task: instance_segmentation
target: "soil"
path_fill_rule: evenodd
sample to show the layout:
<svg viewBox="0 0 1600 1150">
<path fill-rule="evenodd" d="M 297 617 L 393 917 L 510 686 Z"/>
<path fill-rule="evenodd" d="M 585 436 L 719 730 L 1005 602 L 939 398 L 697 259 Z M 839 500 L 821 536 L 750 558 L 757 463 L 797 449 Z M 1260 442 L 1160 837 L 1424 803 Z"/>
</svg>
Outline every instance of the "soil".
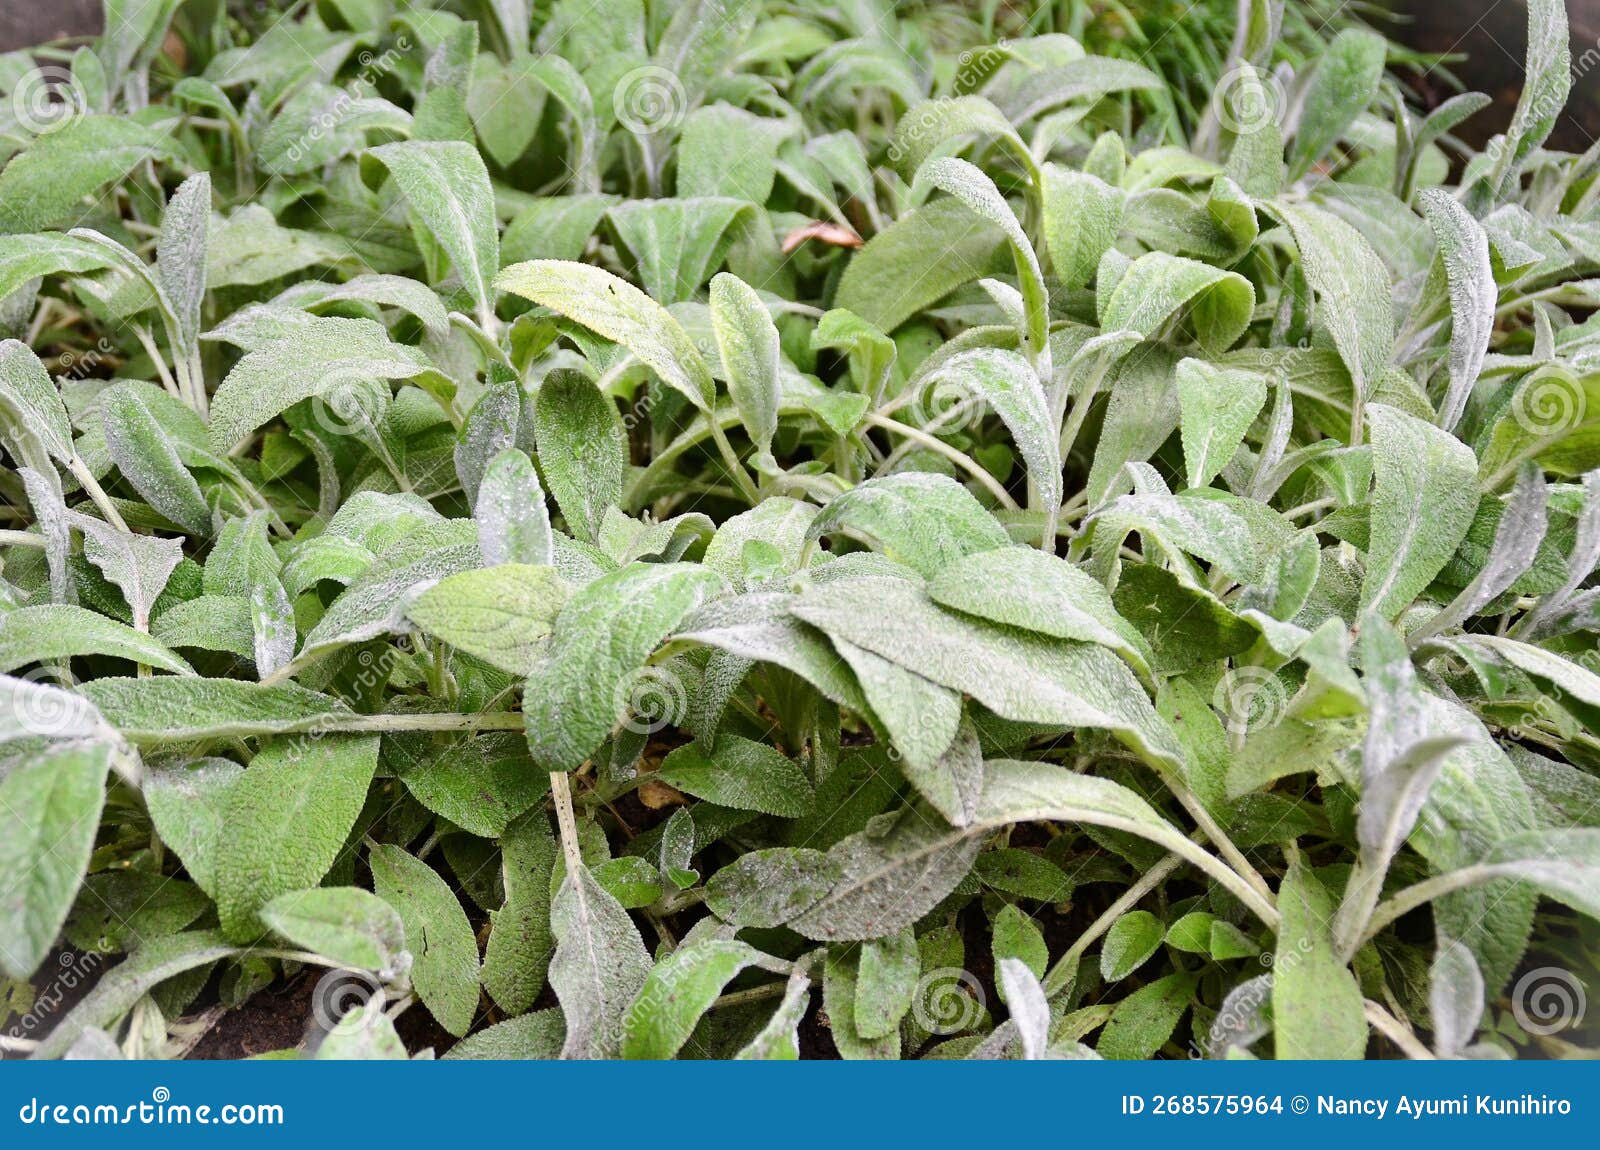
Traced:
<svg viewBox="0 0 1600 1150">
<path fill-rule="evenodd" d="M 51 0 L 50 4 L 36 0 L 0 0 L 0 52 L 9 52 L 68 37 L 92 36 L 98 33 L 102 23 L 101 0 Z"/>
<path fill-rule="evenodd" d="M 275 984 L 251 997 L 244 1005 L 227 1012 L 186 1057 L 196 1060 L 235 1060 L 298 1046 L 305 1037 L 308 1020 L 312 1017 L 312 996 L 320 971 L 304 971 L 289 982 Z"/>
<path fill-rule="evenodd" d="M 831 1029 L 824 1023 L 821 1002 L 822 994 L 813 992 L 810 1006 L 798 1028 L 800 1058 L 804 1060 L 840 1060 L 840 1055 L 832 1037 Z"/>
<path fill-rule="evenodd" d="M 289 981 L 277 983 L 252 997 L 244 1005 L 225 1014 L 186 1057 L 192 1060 L 234 1060 L 300 1046 L 306 1037 L 308 1023 L 312 1016 L 313 994 L 322 970 L 305 970 Z M 431 1047 L 438 1055 L 456 1041 L 436 1023 L 424 1008 L 414 1008 L 401 1015 L 395 1026 L 408 1050 L 416 1051 Z"/>
<path fill-rule="evenodd" d="M 1444 65 L 1472 89 L 1494 96 L 1497 106 L 1470 119 L 1457 134 L 1465 141 L 1478 147 L 1508 125 L 1521 90 L 1526 43 L 1526 4 L 1491 0 L 1392 0 L 1390 6 L 1399 20 L 1386 30 L 1393 38 L 1421 51 L 1460 57 Z M 1556 149 L 1581 153 L 1600 137 L 1600 0 L 1567 0 L 1574 78 L 1572 94 L 1548 144 Z M 1425 106 L 1433 107 L 1459 90 L 1437 71 L 1410 77 Z"/>
<path fill-rule="evenodd" d="M 0 1013 L 0 1033 L 10 1038 L 36 1040 L 48 1033 L 91 989 L 108 968 L 121 960 L 117 957 L 83 953 L 62 947 L 48 955 L 33 980 L 35 996 L 32 1009 L 22 1017 L 7 1017 Z M 0 1060 L 23 1058 L 22 1054 L 0 1050 Z"/>
</svg>

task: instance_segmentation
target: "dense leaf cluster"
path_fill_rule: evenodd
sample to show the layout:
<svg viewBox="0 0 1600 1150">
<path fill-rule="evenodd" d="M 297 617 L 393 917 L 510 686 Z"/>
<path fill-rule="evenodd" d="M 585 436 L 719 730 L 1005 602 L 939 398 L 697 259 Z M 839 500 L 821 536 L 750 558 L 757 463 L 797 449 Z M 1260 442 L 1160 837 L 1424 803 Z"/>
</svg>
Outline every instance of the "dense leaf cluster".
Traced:
<svg viewBox="0 0 1600 1150">
<path fill-rule="evenodd" d="M 1571 84 L 1563 4 L 1532 1 L 1526 83 L 1508 127 L 1477 153 L 1451 135 L 1486 96 L 1412 110 L 1382 37 L 1357 26 L 1327 33 L 1272 0 L 1213 5 L 1170 29 L 1214 67 L 1178 78 L 1157 37 L 1108 36 L 1102 5 L 1046 5 L 1026 24 L 988 5 L 784 4 L 752 0 L 501 0 L 444 6 L 325 0 L 238 25 L 218 6 L 107 0 L 108 34 L 76 52 L 0 58 L 0 489 L 0 966 L 15 1052 L 173 1056 L 199 1036 L 186 1015 L 322 969 L 304 1054 L 322 1057 L 800 1057 L 1494 1056 L 1575 1051 L 1600 902 L 1600 588 L 1600 158 L 1543 148 Z M 47 1011 L 57 953 L 120 957 L 64 1018 Z"/>
</svg>

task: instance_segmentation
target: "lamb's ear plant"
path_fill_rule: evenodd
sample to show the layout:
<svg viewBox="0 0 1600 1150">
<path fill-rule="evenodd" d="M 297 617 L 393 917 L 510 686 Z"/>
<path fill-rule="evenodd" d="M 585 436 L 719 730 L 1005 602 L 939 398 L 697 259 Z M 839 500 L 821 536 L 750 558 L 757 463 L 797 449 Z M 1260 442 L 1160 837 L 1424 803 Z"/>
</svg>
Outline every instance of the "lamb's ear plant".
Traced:
<svg viewBox="0 0 1600 1150">
<path fill-rule="evenodd" d="M 1545 147 L 1570 83 L 1562 3 L 1532 1 L 1526 83 L 1508 126 L 1478 153 L 1452 135 L 1487 99 L 1413 107 L 1382 37 L 1267 0 L 1195 5 L 1180 25 L 1114 34 L 1108 5 L 948 6 L 557 2 L 536 7 L 305 5 L 261 28 L 211 8 L 135 5 L 91 51 L 0 58 L 0 491 L 0 967 L 6 1053 L 176 1055 L 277 979 L 318 978 L 304 1057 L 946 1058 L 1487 1057 L 1591 1053 L 1579 1024 L 1600 912 L 1600 327 L 1600 149 L 1576 156 Z M 63 1016 L 54 979 L 90 956 L 95 985 Z"/>
</svg>

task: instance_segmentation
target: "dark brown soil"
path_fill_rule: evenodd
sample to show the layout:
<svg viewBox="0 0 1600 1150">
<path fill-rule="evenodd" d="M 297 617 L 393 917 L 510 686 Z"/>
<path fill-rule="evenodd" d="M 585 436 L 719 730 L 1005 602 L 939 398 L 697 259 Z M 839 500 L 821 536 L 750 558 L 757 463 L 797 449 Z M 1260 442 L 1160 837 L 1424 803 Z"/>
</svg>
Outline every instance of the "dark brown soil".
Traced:
<svg viewBox="0 0 1600 1150">
<path fill-rule="evenodd" d="M 58 38 L 96 35 L 101 27 L 101 0 L 52 0 L 48 4 L 37 0 L 0 0 L 0 53 L 29 48 Z"/>
<path fill-rule="evenodd" d="M 1393 0 L 1391 7 L 1403 20 L 1386 30 L 1394 38 L 1424 52 L 1465 57 L 1445 65 L 1470 88 L 1493 96 L 1497 104 L 1467 122 L 1458 133 L 1466 142 L 1480 147 L 1489 137 L 1506 129 L 1521 90 L 1526 46 L 1527 5 L 1513 0 Z M 1548 145 L 1552 148 L 1580 153 L 1600 137 L 1600 0 L 1567 0 L 1575 78 L 1572 94 Z M 1416 88 L 1429 106 L 1442 102 L 1458 90 L 1440 73 L 1412 76 Z"/>
<path fill-rule="evenodd" d="M 312 1015 L 313 995 L 321 970 L 309 970 L 254 995 L 241 1007 L 227 1012 L 186 1057 L 193 1060 L 236 1060 L 274 1051 L 300 1047 L 304 1042 Z M 439 1055 L 448 1049 L 456 1040 L 439 1026 L 424 1008 L 414 1007 L 401 1016 L 395 1025 L 408 1050 L 417 1051 L 430 1047 Z"/>
<path fill-rule="evenodd" d="M 809 1008 L 798 1028 L 800 1058 L 807 1060 L 837 1060 L 841 1057 L 832 1038 L 831 1030 L 822 1020 L 821 994 L 814 991 Z"/>
<path fill-rule="evenodd" d="M 319 972 L 306 971 L 286 983 L 275 984 L 256 994 L 242 1006 L 225 1014 L 187 1056 L 195 1060 L 234 1060 L 298 1046 L 305 1037 L 307 1024 L 312 1015 L 312 996 Z"/>
<path fill-rule="evenodd" d="M 120 957 L 81 953 L 68 949 L 59 949 L 49 955 L 34 978 L 35 1000 L 32 1009 L 21 1018 L 0 1016 L 0 1034 L 16 1039 L 37 1040 L 50 1032 L 60 1020 L 86 995 L 107 969 L 119 962 Z M 0 1050 L 0 1060 L 23 1057 Z"/>
</svg>

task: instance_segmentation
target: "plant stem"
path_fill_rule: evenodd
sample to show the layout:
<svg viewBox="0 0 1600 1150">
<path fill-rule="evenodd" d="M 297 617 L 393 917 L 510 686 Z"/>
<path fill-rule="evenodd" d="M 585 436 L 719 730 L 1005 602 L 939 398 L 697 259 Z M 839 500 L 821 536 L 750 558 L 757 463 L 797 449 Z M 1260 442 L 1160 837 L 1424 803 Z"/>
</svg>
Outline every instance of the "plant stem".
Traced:
<svg viewBox="0 0 1600 1150">
<path fill-rule="evenodd" d="M 1047 972 L 1042 984 L 1047 999 L 1063 991 L 1075 973 L 1083 953 L 1123 915 L 1163 882 L 1184 861 L 1176 854 L 1168 854 L 1131 886 L 1096 919 L 1084 931 L 1066 952 Z"/>
<path fill-rule="evenodd" d="M 1310 501 L 1282 513 L 1285 518 L 1292 520 L 1330 508 L 1336 505 L 1337 501 L 1333 496 Z"/>
<path fill-rule="evenodd" d="M 659 937 L 665 954 L 677 949 L 678 941 L 674 933 L 664 920 L 664 916 L 656 913 L 650 908 L 641 908 L 641 912 Z"/>
<path fill-rule="evenodd" d="M 726 436 L 725 432 L 713 413 L 707 417 L 713 440 L 732 478 L 747 501 L 753 506 L 760 502 L 759 492 Z"/>
<path fill-rule="evenodd" d="M 1266 881 L 1188 787 L 1176 779 L 1168 778 L 1165 784 L 1195 821 L 1198 827 L 1213 844 L 1226 861 L 1267 901 L 1275 905 L 1275 895 Z"/>
<path fill-rule="evenodd" d="M 783 980 L 729 993 L 718 997 L 712 1004 L 711 1009 L 715 1009 L 741 1005 L 781 996 L 787 988 L 788 980 Z"/>
<path fill-rule="evenodd" d="M 1434 1056 L 1406 1025 L 1398 1020 L 1381 1005 L 1367 998 L 1364 1002 L 1364 1014 L 1370 1024 L 1402 1050 L 1410 1058 L 1416 1060 L 1436 1060 Z"/>
<path fill-rule="evenodd" d="M 675 914 L 704 901 L 705 892 L 703 887 L 696 887 L 688 890 L 664 895 L 659 904 L 659 913 L 666 917 Z"/>
<path fill-rule="evenodd" d="M 204 420 L 209 417 L 209 398 L 206 388 L 203 363 L 199 347 L 191 350 L 188 361 L 188 372 L 197 411 Z"/>
<path fill-rule="evenodd" d="M 569 778 L 565 771 L 550 772 L 550 781 L 558 823 L 560 838 L 566 862 L 567 881 L 575 881 L 574 877 L 583 866 L 571 796 Z"/>
<path fill-rule="evenodd" d="M 921 430 L 927 434 L 935 434 L 947 426 L 954 425 L 959 426 L 956 421 L 969 412 L 979 402 L 973 398 L 961 401 L 922 425 Z M 879 474 L 892 467 L 917 445 L 913 440 L 907 440 L 893 448 L 887 455 L 881 456 L 875 466 Z M 887 417 L 908 404 L 903 392 L 899 397 L 874 410 L 879 417 Z M 866 444 L 871 447 L 870 439 Z"/>
<path fill-rule="evenodd" d="M 1008 510 L 1021 510 L 1015 501 L 995 477 L 969 456 L 919 429 L 885 417 L 876 413 L 868 413 L 865 418 L 868 423 L 915 441 L 921 446 L 944 456 L 970 474 L 993 495 Z"/>
<path fill-rule="evenodd" d="M 131 324 L 131 328 L 140 344 L 152 361 L 164 388 L 175 397 L 188 403 L 188 398 L 169 370 L 164 357 L 156 346 L 152 336 L 148 330 L 139 324 Z"/>
<path fill-rule="evenodd" d="M 79 456 L 75 454 L 68 460 L 67 466 L 69 470 L 102 513 L 108 523 L 122 532 L 129 533 L 129 528 L 112 501 Z"/>
<path fill-rule="evenodd" d="M 230 737 L 249 738 L 267 734 L 338 734 L 353 733 L 515 731 L 523 729 L 525 720 L 523 713 L 498 711 L 469 713 L 451 712 L 403 714 L 359 714 L 319 716 L 304 729 L 285 731 L 281 728 L 264 727 L 252 729 L 241 724 L 239 728 L 230 730 Z M 263 685 L 272 685 L 268 680 L 262 680 Z"/>
<path fill-rule="evenodd" d="M 173 370 L 181 398 L 190 408 L 198 413 L 199 408 L 194 396 L 194 387 L 190 379 L 188 360 L 174 351 Z"/>
<path fill-rule="evenodd" d="M 1335 947 L 1342 961 L 1349 963 L 1365 940 L 1365 929 L 1372 918 L 1375 907 L 1381 895 L 1388 862 L 1379 867 L 1371 866 L 1364 848 L 1349 872 L 1344 896 L 1334 916 L 1332 930 Z"/>
<path fill-rule="evenodd" d="M 1100 388 L 1101 382 L 1101 372 L 1097 371 L 1081 395 L 1072 400 L 1071 419 L 1067 418 L 1066 405 L 1070 396 L 1066 381 L 1062 383 L 1058 396 L 1052 401 L 1053 407 L 1052 416 L 1055 426 L 1059 427 L 1058 452 L 1064 464 L 1069 457 Z"/>
<path fill-rule="evenodd" d="M 481 712 L 477 713 L 393 714 L 359 715 L 348 718 L 331 720 L 319 725 L 318 729 L 333 732 L 453 731 L 506 731 L 523 729 L 524 717 L 521 712 Z"/>
<path fill-rule="evenodd" d="M 1477 865 L 1434 876 L 1405 888 L 1389 899 L 1377 905 L 1371 914 L 1357 944 L 1357 948 L 1373 938 L 1384 928 L 1410 911 L 1447 894 L 1503 876 L 1502 870 L 1492 865 Z"/>
<path fill-rule="evenodd" d="M 371 973 L 364 968 L 340 963 L 314 952 L 290 949 L 246 947 L 240 949 L 240 956 L 246 954 L 258 958 L 267 958 L 337 969 Z"/>
<path fill-rule="evenodd" d="M 1172 843 L 1162 843 L 1217 881 L 1249 908 L 1265 925 L 1276 931 L 1282 919 L 1272 901 L 1266 898 L 1249 882 L 1229 866 L 1199 846 L 1179 835 Z"/>
</svg>

